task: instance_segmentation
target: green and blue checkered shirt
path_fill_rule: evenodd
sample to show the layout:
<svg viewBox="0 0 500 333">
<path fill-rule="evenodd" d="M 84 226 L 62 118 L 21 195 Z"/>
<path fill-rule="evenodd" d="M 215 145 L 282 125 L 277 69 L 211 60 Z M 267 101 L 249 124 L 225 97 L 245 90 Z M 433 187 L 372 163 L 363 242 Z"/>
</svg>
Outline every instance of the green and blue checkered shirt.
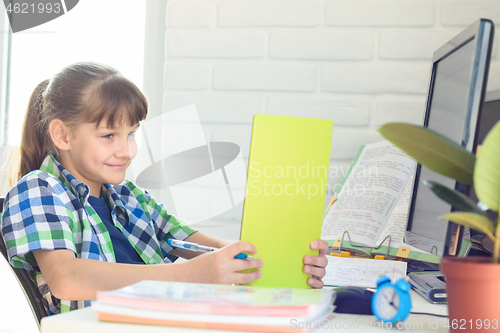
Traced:
<svg viewBox="0 0 500 333">
<path fill-rule="evenodd" d="M 6 195 L 1 225 L 1 231 L 7 247 L 9 260 L 13 267 L 27 269 L 43 297 L 45 306 L 49 315 L 89 306 L 91 301 L 83 300 L 60 300 L 53 296 L 40 271 L 32 252 L 41 249 L 52 250 L 63 249 L 73 251 L 76 257 L 111 262 L 116 262 L 111 240 L 106 227 L 92 207 L 88 203 L 89 187 L 75 178 L 50 153 L 44 160 L 39 170 L 32 171 L 21 179 Z M 169 238 L 183 240 L 196 231 L 185 223 L 168 214 L 164 206 L 156 202 L 150 193 L 126 180 L 118 185 L 103 184 L 101 194 L 110 206 L 113 223 L 121 230 L 146 264 L 172 263 L 178 258 L 170 253 L 173 249 L 166 243 Z"/>
</svg>

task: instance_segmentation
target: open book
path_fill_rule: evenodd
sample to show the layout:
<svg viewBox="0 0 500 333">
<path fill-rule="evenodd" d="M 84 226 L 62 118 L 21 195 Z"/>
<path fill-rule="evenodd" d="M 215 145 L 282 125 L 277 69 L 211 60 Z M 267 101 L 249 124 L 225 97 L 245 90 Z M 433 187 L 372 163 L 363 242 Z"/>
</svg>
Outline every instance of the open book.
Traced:
<svg viewBox="0 0 500 333">
<path fill-rule="evenodd" d="M 376 255 L 388 255 L 388 258 L 400 257 L 427 262 L 438 263 L 439 257 L 415 248 L 403 242 L 407 219 L 411 201 L 414 173 L 416 161 L 387 141 L 382 142 L 361 146 L 337 192 L 335 202 L 327 211 L 324 217 L 321 238 L 328 241 L 330 246 L 338 247 L 345 231 L 347 231 L 353 244 L 362 246 L 352 246 L 346 233 L 341 246 L 344 249 L 355 251 L 357 256 L 363 256 L 372 257 Z M 391 236 L 390 243 L 387 235 Z"/>
</svg>

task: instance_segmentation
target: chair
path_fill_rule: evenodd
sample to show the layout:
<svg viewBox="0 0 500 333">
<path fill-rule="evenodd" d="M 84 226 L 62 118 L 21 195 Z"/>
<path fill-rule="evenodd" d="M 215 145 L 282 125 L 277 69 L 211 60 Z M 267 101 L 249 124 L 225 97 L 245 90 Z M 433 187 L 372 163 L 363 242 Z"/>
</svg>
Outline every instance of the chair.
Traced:
<svg viewBox="0 0 500 333">
<path fill-rule="evenodd" d="M 40 293 L 35 285 L 29 276 L 26 270 L 17 268 L 13 268 L 10 264 L 8 264 L 11 269 L 15 275 L 24 292 L 33 313 L 37 321 L 38 325 L 40 329 L 40 322 L 42 318 L 47 316 L 47 313 L 43 305 L 42 301 L 42 297 Z M 0 234 L 0 251 L 7 262 L 8 258 L 6 246 L 3 238 Z M 3 208 L 3 200 L 4 199 L 0 198 L 0 214 Z"/>
</svg>

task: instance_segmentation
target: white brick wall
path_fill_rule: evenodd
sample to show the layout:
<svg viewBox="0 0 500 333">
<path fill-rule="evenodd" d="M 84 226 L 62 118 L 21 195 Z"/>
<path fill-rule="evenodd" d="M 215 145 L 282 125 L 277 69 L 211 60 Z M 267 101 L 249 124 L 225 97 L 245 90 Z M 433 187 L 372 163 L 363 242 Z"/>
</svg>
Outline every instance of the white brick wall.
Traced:
<svg viewBox="0 0 500 333">
<path fill-rule="evenodd" d="M 168 28 L 210 28 L 214 22 L 215 24 L 215 3 L 208 1 L 183 1 L 181 2 L 173 2 L 169 4 L 169 9 L 167 12 L 167 24 Z"/>
<path fill-rule="evenodd" d="M 432 0 L 332 0 L 327 2 L 326 7 L 326 23 L 331 26 L 349 26 L 353 27 L 364 26 L 380 27 L 387 26 L 431 26 L 434 22 L 434 4 Z"/>
<path fill-rule="evenodd" d="M 415 99 L 416 100 L 406 99 L 399 99 L 379 98 L 376 103 L 375 125 L 380 126 L 388 122 L 404 122 L 413 123 L 419 125 L 423 124 L 423 119 L 425 112 L 425 98 Z"/>
<path fill-rule="evenodd" d="M 397 31 L 393 31 L 381 32 L 379 35 L 379 59 L 388 59 L 392 60 L 405 59 L 411 60 L 412 59 L 418 60 L 423 59 L 428 60 L 432 59 L 433 52 L 461 31 L 461 29 L 454 29 L 456 30 L 442 31 L 405 31 L 401 32 Z"/>
<path fill-rule="evenodd" d="M 321 75 L 321 90 L 327 92 L 354 93 L 413 93 L 424 94 L 426 91 L 430 74 L 430 70 L 428 65 L 416 65 L 406 64 L 402 65 L 384 64 L 375 64 L 336 65 L 323 67 Z"/>
<path fill-rule="evenodd" d="M 316 90 L 317 74 L 317 67 L 302 65 L 252 64 L 229 64 L 217 65 L 214 67 L 212 87 L 217 90 L 236 90 L 295 91 L 310 92 Z"/>
<path fill-rule="evenodd" d="M 268 114 L 304 117 L 334 119 L 334 126 L 365 126 L 369 125 L 370 119 L 370 106 L 369 99 L 360 97 L 354 98 L 345 98 L 341 99 L 332 97 L 323 97 L 317 96 L 301 97 L 279 96 L 268 97 L 266 109 Z"/>
<path fill-rule="evenodd" d="M 165 65 L 164 90 L 205 90 L 209 88 L 210 68 L 207 64 L 201 63 L 195 63 L 195 64 L 183 62 L 169 62 Z"/>
<path fill-rule="evenodd" d="M 264 33 L 256 31 L 216 31 L 194 30 L 182 31 L 184 30 L 176 30 L 172 31 L 167 31 L 166 48 L 166 53 L 168 58 L 262 58 L 265 54 L 265 37 Z"/>
<path fill-rule="evenodd" d="M 319 25 L 320 7 L 318 1 L 304 0 L 306 1 L 290 0 L 280 0 L 278 1 L 220 1 L 218 9 L 218 23 L 220 27 L 260 27 L 277 26 L 300 27 L 311 27 Z"/>
<path fill-rule="evenodd" d="M 258 95 L 253 96 L 249 94 L 240 95 L 226 94 L 211 94 L 206 92 L 198 94 L 188 94 L 182 93 L 165 95 L 164 102 L 164 111 L 166 112 L 174 110 L 190 104 L 195 104 L 201 121 L 204 123 L 209 123 L 252 124 L 253 116 L 257 113 L 264 113 L 261 107 L 262 103 L 262 98 Z"/>
<path fill-rule="evenodd" d="M 443 26 L 466 26 L 474 22 L 478 18 L 488 18 L 496 23 L 500 23 L 500 7 L 497 0 L 442 0 L 440 11 L 441 14 L 440 21 Z"/>
<path fill-rule="evenodd" d="M 360 145 L 381 140 L 375 129 L 387 122 L 396 121 L 420 123 L 423 115 L 433 52 L 465 27 L 481 17 L 490 18 L 500 27 L 500 4 L 498 0 L 201 0 L 170 0 L 167 7 L 166 48 L 163 113 L 190 104 L 196 104 L 207 140 L 234 142 L 241 146 L 244 159 L 248 158 L 252 118 L 257 113 L 334 119 L 335 125 L 328 188 L 332 190 L 341 180 Z M 489 78 L 489 89 L 500 89 L 500 56 L 495 46 Z M 241 216 L 241 204 L 233 211 L 223 214 L 224 218 L 239 220 Z"/>
<path fill-rule="evenodd" d="M 350 161 L 358 150 L 361 145 L 377 142 L 384 139 L 379 135 L 377 131 L 367 128 L 360 129 L 358 128 L 351 128 L 337 127 L 336 129 L 334 124 L 332 149 L 331 154 L 336 160 L 345 160 Z"/>
<path fill-rule="evenodd" d="M 370 60 L 373 56 L 373 36 L 369 33 L 342 33 L 320 32 L 275 32 L 270 35 L 269 44 L 269 57 L 277 59 L 300 59 L 304 60 L 308 59 L 315 60 Z"/>
</svg>

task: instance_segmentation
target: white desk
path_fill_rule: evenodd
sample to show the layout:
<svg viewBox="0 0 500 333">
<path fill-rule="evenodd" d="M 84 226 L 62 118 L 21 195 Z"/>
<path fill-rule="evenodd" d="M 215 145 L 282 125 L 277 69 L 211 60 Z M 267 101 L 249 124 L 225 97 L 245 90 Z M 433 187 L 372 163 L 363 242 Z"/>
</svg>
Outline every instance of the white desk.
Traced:
<svg viewBox="0 0 500 333">
<path fill-rule="evenodd" d="M 69 332 L 76 333 L 139 333 L 173 332 L 176 333 L 224 332 L 228 333 L 231 331 L 223 331 L 190 329 L 159 326 L 137 325 L 124 324 L 105 322 L 99 322 L 94 311 L 91 307 L 67 313 L 44 318 L 41 325 L 41 333 L 65 333 Z M 378 322 L 374 316 L 368 316 L 344 314 L 336 314 L 328 323 L 314 332 L 338 332 L 351 331 L 359 333 L 362 332 L 390 332 Z M 404 325 L 406 332 L 431 332 L 436 333 L 449 331 L 445 326 L 448 323 L 446 318 L 424 315 L 418 315 L 410 314 L 406 321 L 399 326 Z M 412 312 L 424 312 L 444 315 L 448 314 L 446 305 L 432 305 L 412 290 Z"/>
</svg>

